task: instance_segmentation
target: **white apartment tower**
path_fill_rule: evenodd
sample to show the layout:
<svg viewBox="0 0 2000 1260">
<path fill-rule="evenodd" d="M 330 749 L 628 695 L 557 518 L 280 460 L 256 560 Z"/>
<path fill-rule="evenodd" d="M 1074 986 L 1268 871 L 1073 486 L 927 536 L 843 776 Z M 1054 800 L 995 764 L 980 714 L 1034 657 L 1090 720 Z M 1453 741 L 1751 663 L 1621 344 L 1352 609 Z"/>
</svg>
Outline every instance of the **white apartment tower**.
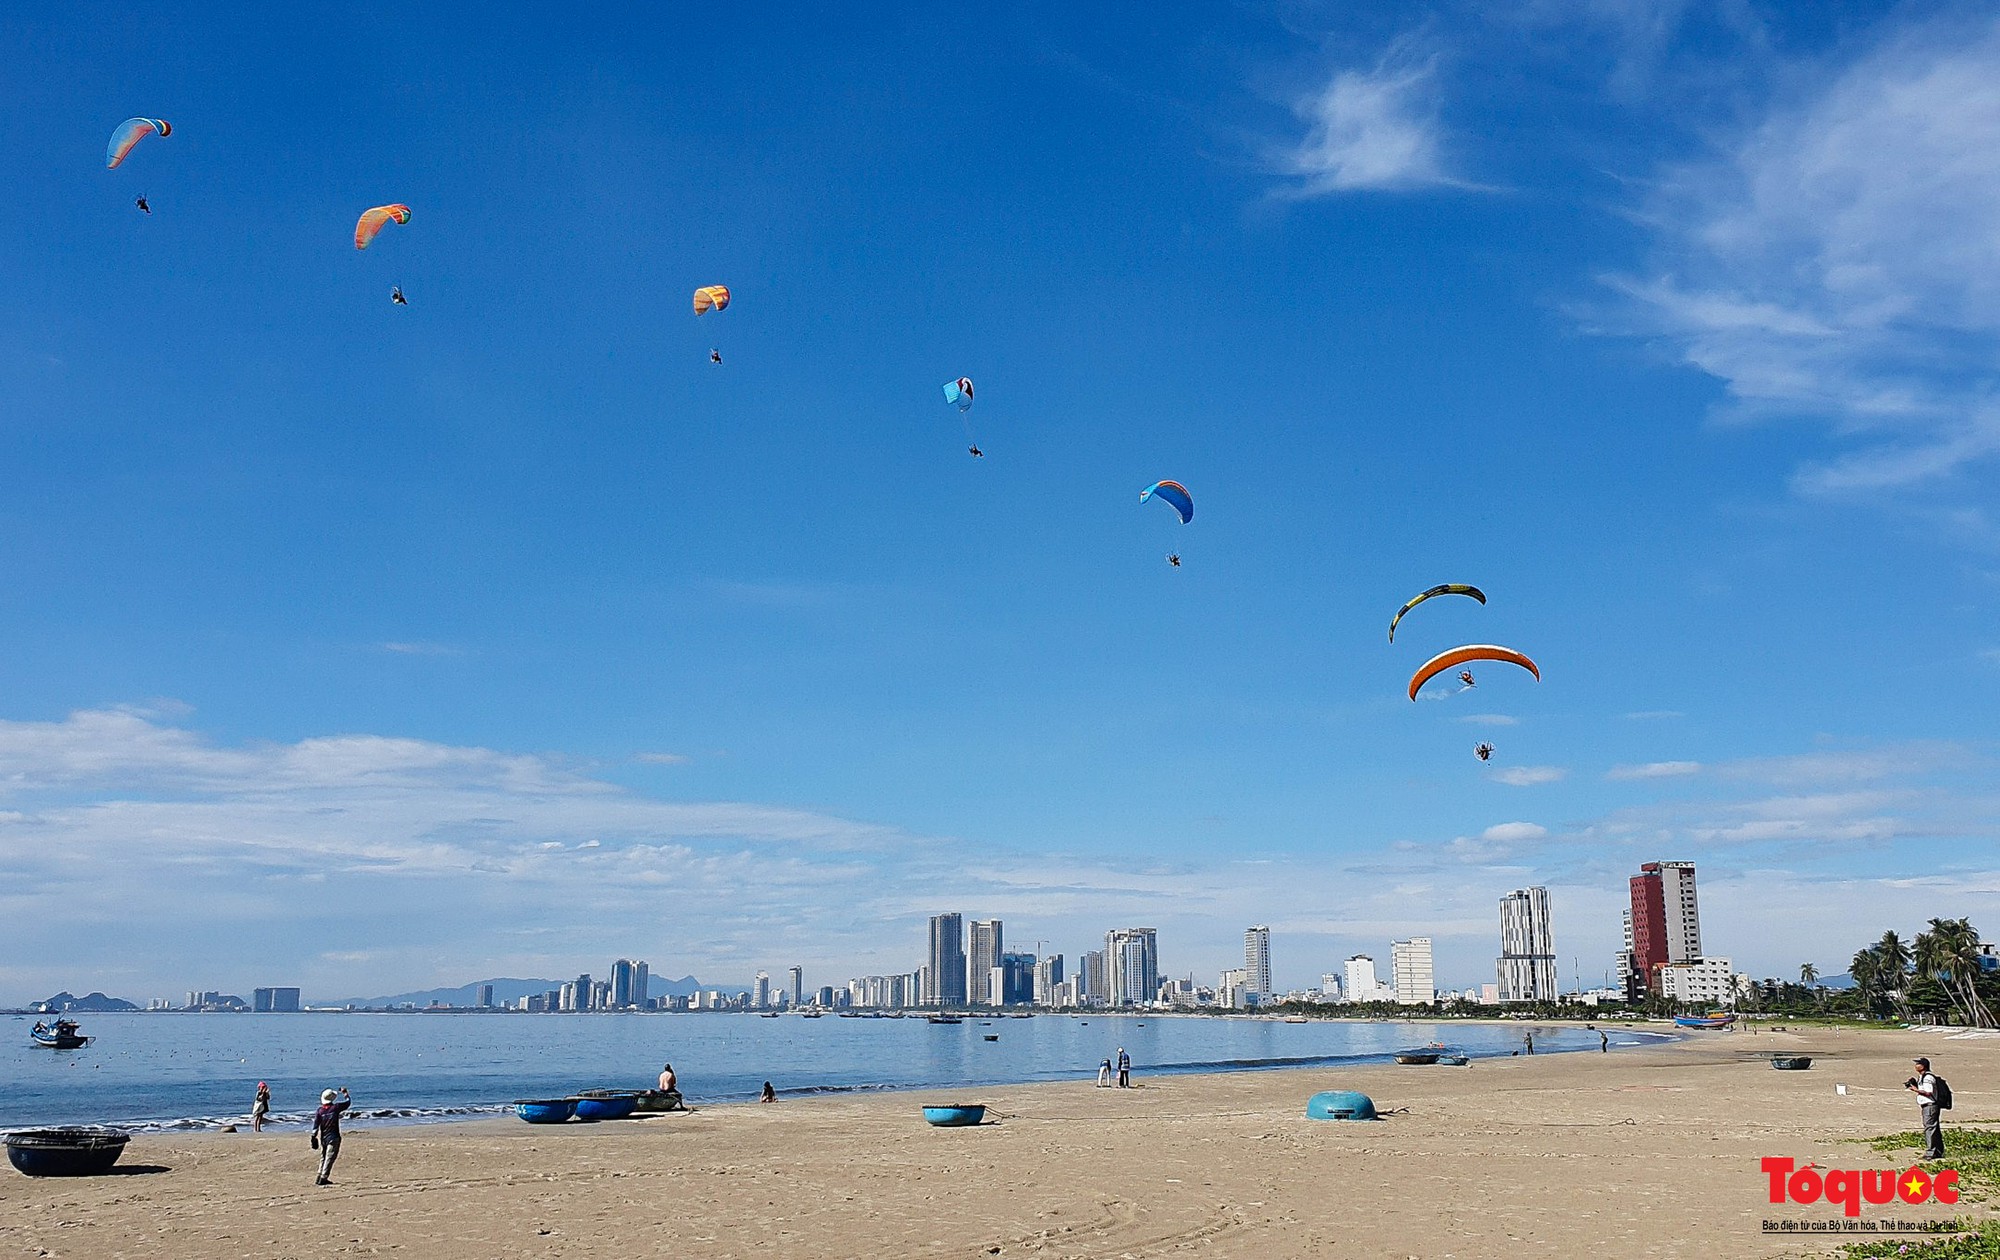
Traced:
<svg viewBox="0 0 2000 1260">
<path fill-rule="evenodd" d="M 752 1009 L 762 1010 L 767 1009 L 771 1006 L 771 986 L 769 973 L 761 970 L 755 973 L 751 998 Z"/>
<path fill-rule="evenodd" d="M 973 1005 L 1002 1005 L 1002 995 L 992 977 L 1003 965 L 1003 936 L 1001 920 L 974 920 L 970 925 L 967 947 L 967 1002 Z"/>
<path fill-rule="evenodd" d="M 1555 1001 L 1559 986 L 1550 915 L 1550 903 L 1547 887 L 1535 886 L 1510 893 L 1500 901 L 1501 956 L 1496 960 L 1498 1001 L 1502 1003 Z"/>
<path fill-rule="evenodd" d="M 1248 927 L 1245 933 L 1245 965 L 1246 987 L 1260 996 L 1268 996 L 1272 993 L 1270 959 L 1270 929 L 1262 924 Z"/>
<path fill-rule="evenodd" d="M 1696 961 L 1703 958 L 1695 879 L 1695 864 L 1688 861 L 1664 861 L 1659 864 L 1668 962 L 1676 963 Z"/>
<path fill-rule="evenodd" d="M 1435 1002 L 1436 996 L 1431 937 L 1413 937 L 1408 940 L 1392 942 L 1391 972 L 1396 1002 L 1405 1005 L 1421 1005 Z"/>
<path fill-rule="evenodd" d="M 788 980 L 790 996 L 790 1003 L 793 1009 L 798 1009 L 804 1005 L 804 996 L 802 967 L 797 964 L 788 969 Z"/>
<path fill-rule="evenodd" d="M 1363 1002 L 1379 1000 L 1380 984 L 1376 974 L 1374 960 L 1368 955 L 1355 955 L 1346 961 L 1343 968 L 1346 999 L 1351 1002 Z"/>
<path fill-rule="evenodd" d="M 1159 986 L 1156 933 L 1155 928 L 1126 928 L 1109 931 L 1106 938 L 1105 965 L 1107 976 L 1107 1003 L 1113 1007 L 1143 1004 L 1155 1000 Z"/>
</svg>

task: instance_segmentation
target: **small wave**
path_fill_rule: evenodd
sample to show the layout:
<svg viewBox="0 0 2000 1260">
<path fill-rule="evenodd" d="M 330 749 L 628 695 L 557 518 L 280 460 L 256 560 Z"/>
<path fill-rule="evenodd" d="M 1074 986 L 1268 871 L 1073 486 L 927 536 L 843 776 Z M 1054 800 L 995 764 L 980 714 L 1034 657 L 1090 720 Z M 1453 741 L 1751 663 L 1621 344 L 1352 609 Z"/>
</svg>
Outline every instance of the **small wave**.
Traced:
<svg viewBox="0 0 2000 1260">
<path fill-rule="evenodd" d="M 509 1104 L 475 1104 L 461 1106 L 356 1108 L 346 1112 L 344 1122 L 379 1121 L 401 1124 L 439 1123 L 488 1115 L 504 1114 L 512 1110 Z M 229 1127 L 246 1131 L 251 1125 L 246 1115 L 239 1114 L 112 1122 L 102 1127 L 133 1134 L 192 1132 L 217 1132 Z M 305 1128 L 311 1124 L 313 1113 L 272 1113 L 265 1118 L 264 1128 Z"/>
<path fill-rule="evenodd" d="M 887 1092 L 925 1088 L 921 1086 L 903 1085 L 883 1083 L 860 1083 L 856 1084 L 819 1085 L 791 1087 L 778 1091 L 781 1096 L 796 1097 L 872 1092 Z"/>
</svg>

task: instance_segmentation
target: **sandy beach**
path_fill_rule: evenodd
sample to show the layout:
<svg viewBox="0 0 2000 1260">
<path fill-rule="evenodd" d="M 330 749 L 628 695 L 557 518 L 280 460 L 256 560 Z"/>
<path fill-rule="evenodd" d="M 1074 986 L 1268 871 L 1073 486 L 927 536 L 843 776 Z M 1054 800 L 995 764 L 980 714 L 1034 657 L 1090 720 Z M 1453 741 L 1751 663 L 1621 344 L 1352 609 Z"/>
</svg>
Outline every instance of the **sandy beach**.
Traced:
<svg viewBox="0 0 2000 1260">
<path fill-rule="evenodd" d="M 1759 1159 L 1776 1155 L 1838 1168 L 1906 1167 L 1914 1154 L 1880 1156 L 1853 1139 L 1914 1128 L 1917 1108 L 1898 1087 L 1914 1054 L 1928 1054 L 1958 1092 L 1953 1120 L 2000 1120 L 2000 1039 L 1954 1039 L 1938 1033 L 1806 1029 L 1796 1033 L 1710 1034 L 1642 1050 L 1482 1060 L 1469 1068 L 1378 1067 L 1151 1078 L 1129 1092 L 1070 1083 L 974 1090 L 999 1116 L 980 1129 L 929 1129 L 916 1110 L 931 1095 L 897 1094 L 719 1107 L 637 1121 L 541 1129 L 507 1119 L 413 1127 L 351 1127 L 332 1188 L 313 1187 L 314 1158 L 301 1132 L 135 1137 L 116 1176 L 59 1182 L 0 1173 L 0 1257 L 297 1257 L 387 1255 L 463 1260 L 488 1257 L 1223 1256 L 1785 1256 L 1829 1254 L 1835 1239 L 1761 1233 L 1764 1218 L 1838 1219 L 1839 1208 L 1769 1205 Z M 1361 1089 L 1392 1115 L 1379 1124 L 1336 1124 L 1303 1119 L 1306 1096 L 1324 1088 Z M 1969 1201 L 1958 1208 L 1864 1207 L 1864 1217 L 1935 1218 L 1995 1210 Z M 1762 1057 L 1776 1050 L 1816 1056 L 1810 1072 L 1775 1073 Z"/>
</svg>

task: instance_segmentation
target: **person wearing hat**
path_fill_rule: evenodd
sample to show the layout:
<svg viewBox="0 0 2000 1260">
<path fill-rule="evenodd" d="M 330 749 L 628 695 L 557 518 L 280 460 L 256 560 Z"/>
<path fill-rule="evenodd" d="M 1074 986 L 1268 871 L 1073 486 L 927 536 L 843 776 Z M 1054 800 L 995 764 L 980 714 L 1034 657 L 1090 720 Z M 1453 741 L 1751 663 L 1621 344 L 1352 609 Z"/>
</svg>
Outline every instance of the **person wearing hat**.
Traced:
<svg viewBox="0 0 2000 1260">
<path fill-rule="evenodd" d="M 1905 1088 L 1915 1093 L 1919 1097 L 1922 1128 L 1926 1144 L 1926 1159 L 1939 1160 L 1944 1158 L 1939 1102 L 1937 1097 L 1938 1079 L 1932 1072 L 1929 1058 L 1918 1057 L 1913 1060 L 1919 1073 L 1906 1082 Z"/>
<path fill-rule="evenodd" d="M 320 1151 L 320 1169 L 315 1185 L 331 1185 L 330 1174 L 338 1155 L 341 1140 L 340 1117 L 351 1105 L 347 1089 L 343 1086 L 340 1090 L 328 1089 L 321 1094 L 321 1104 L 314 1115 L 312 1145 Z"/>
<path fill-rule="evenodd" d="M 251 1119 L 253 1132 L 261 1132 L 261 1127 L 268 1115 L 270 1104 L 270 1092 L 267 1082 L 260 1081 L 257 1086 Z"/>
</svg>

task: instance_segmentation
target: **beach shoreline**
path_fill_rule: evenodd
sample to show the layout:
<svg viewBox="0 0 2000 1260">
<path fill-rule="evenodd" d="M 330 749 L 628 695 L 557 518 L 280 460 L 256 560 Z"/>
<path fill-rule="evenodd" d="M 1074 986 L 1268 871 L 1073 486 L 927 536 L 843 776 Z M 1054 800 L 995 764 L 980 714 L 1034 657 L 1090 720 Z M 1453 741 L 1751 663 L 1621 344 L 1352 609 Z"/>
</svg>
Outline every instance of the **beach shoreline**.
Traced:
<svg viewBox="0 0 2000 1260">
<path fill-rule="evenodd" d="M 1527 1248 L 1554 1256 L 1788 1256 L 1822 1254 L 1835 1239 L 1762 1233 L 1764 1219 L 1839 1221 L 1839 1207 L 1770 1204 L 1759 1160 L 1774 1155 L 1828 1167 L 1906 1167 L 1916 1153 L 1876 1154 L 1862 1140 L 1913 1128 L 1916 1110 L 1900 1087 L 1912 1055 L 1927 1053 L 1958 1086 L 1958 1117 L 2000 1119 L 2000 1093 L 1982 1088 L 2000 1066 L 2000 1040 L 1931 1032 L 1813 1028 L 1764 1036 L 1705 1034 L 1616 1053 L 1486 1058 L 1467 1068 L 1367 1065 L 1139 1078 L 1131 1091 L 1069 1081 L 728 1104 L 639 1121 L 540 1127 L 501 1117 L 416 1126 L 354 1126 L 330 1188 L 313 1188 L 310 1155 L 299 1132 L 137 1136 L 125 1156 L 128 1175 L 75 1181 L 0 1180 L 0 1255 L 336 1256 L 391 1250 L 457 1260 L 499 1256 L 1067 1256 L 1504 1256 Z M 1389 1115 L 1375 1124 L 1322 1123 L 1303 1118 L 1306 1097 L 1324 1087 L 1363 1090 Z M 996 1121 L 973 1129 L 930 1129 L 917 1112 L 925 1101 L 985 1102 Z M 1992 1204 L 1895 1206 L 1898 1219 L 1991 1218 Z M 1810 1072 L 1773 1072 L 1767 1063 L 1774 1046 L 1816 1058 Z"/>
</svg>

